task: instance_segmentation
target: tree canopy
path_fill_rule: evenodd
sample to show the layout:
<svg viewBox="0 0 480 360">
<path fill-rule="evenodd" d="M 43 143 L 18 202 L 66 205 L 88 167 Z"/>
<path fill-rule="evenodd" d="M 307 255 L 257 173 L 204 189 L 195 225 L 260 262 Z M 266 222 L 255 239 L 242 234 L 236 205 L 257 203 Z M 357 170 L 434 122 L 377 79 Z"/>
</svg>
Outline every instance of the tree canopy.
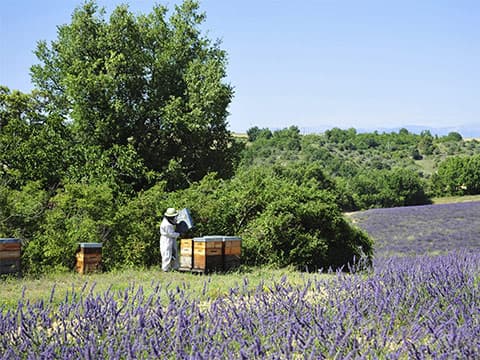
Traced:
<svg viewBox="0 0 480 360">
<path fill-rule="evenodd" d="M 104 11 L 92 0 L 74 10 L 70 23 L 58 27 L 57 39 L 48 44 L 44 41 L 39 42 L 35 52 L 39 62 L 31 68 L 32 80 L 49 100 L 49 111 L 62 115 L 65 121 L 70 121 L 75 140 L 86 147 L 93 146 L 103 150 L 131 145 L 147 168 L 157 172 L 168 181 L 172 189 L 200 179 L 212 170 L 223 176 L 232 176 L 232 157 L 236 154 L 227 125 L 228 106 L 233 96 L 233 88 L 225 82 L 227 58 L 219 43 L 211 40 L 202 33 L 200 26 L 205 18 L 196 1 L 187 0 L 176 7 L 169 18 L 166 6 L 155 5 L 149 14 L 135 16 L 126 5 L 118 6 L 106 20 Z"/>
</svg>

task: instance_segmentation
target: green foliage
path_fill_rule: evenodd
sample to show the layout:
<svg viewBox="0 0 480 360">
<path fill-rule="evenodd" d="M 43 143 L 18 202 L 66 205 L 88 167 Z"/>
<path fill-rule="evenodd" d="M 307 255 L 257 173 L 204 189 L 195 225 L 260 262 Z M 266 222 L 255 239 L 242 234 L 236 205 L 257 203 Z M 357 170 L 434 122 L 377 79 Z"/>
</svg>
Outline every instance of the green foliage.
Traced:
<svg viewBox="0 0 480 360">
<path fill-rule="evenodd" d="M 299 268 L 315 268 L 340 267 L 356 258 L 372 256 L 372 244 L 366 235 L 352 228 L 347 224 L 334 200 L 334 195 L 324 190 L 315 190 L 306 184 L 297 185 L 290 180 L 271 178 L 271 183 L 264 191 L 269 193 L 271 197 L 262 210 L 257 216 L 249 221 L 245 229 L 241 234 L 244 241 L 244 251 L 245 261 L 250 264 L 270 264 L 278 266 L 294 265 Z"/>
<path fill-rule="evenodd" d="M 471 195 L 480 194 L 480 154 L 468 157 L 462 156 L 456 156 L 445 159 L 438 167 L 437 173 L 433 176 L 432 181 L 434 191 L 438 196 L 453 195 Z"/>
<path fill-rule="evenodd" d="M 171 195 L 170 202 L 178 207 L 187 207 L 191 210 L 191 214 L 196 224 L 194 234 L 196 236 L 201 236 L 215 234 L 237 234 L 234 230 L 236 226 L 231 216 L 231 208 L 232 204 L 229 200 L 227 195 L 226 182 L 218 178 L 216 173 L 211 173 L 198 182 L 194 183 L 187 189 L 179 191 Z"/>
<path fill-rule="evenodd" d="M 381 143 L 381 141 L 377 133 L 365 133 L 363 134 L 359 134 L 356 136 L 355 143 L 355 148 L 362 149 L 369 149 L 378 147 Z"/>
<path fill-rule="evenodd" d="M 113 218 L 112 230 L 112 234 L 108 242 L 106 242 L 103 251 L 106 255 L 104 260 L 105 268 L 110 269 L 127 266 L 129 267 L 150 266 L 156 265 L 160 262 L 159 241 L 160 237 L 159 230 L 159 226 L 162 219 L 163 213 L 167 207 L 173 206 L 167 199 L 169 195 L 165 192 L 165 183 L 159 183 L 146 191 L 138 193 L 136 197 L 119 206 Z"/>
<path fill-rule="evenodd" d="M 422 136 L 418 146 L 418 149 L 422 155 L 431 155 L 434 153 L 435 149 L 432 136 Z"/>
<path fill-rule="evenodd" d="M 289 128 L 274 131 L 273 133 L 272 140 L 273 144 L 282 150 L 297 151 L 301 150 L 301 140 L 300 131 L 298 127 L 294 126 L 290 126 Z"/>
<path fill-rule="evenodd" d="M 50 199 L 49 208 L 44 213 L 45 218 L 35 235 L 26 242 L 22 258 L 25 267 L 29 273 L 36 274 L 59 269 L 73 269 L 75 262 L 75 253 L 80 242 L 108 242 L 115 206 L 113 195 L 111 189 L 104 185 L 66 184 L 64 190 L 60 190 Z"/>
<path fill-rule="evenodd" d="M 277 130 L 272 133 L 267 129 L 259 129 L 256 127 L 249 129 L 250 136 L 253 140 L 245 149 L 241 157 L 240 163 L 246 166 L 251 165 L 257 165 L 267 161 L 270 165 L 277 162 L 290 162 L 298 160 L 298 154 L 302 147 L 300 131 L 295 125 L 285 129 Z"/>
<path fill-rule="evenodd" d="M 56 269 L 73 269 L 78 242 L 93 241 L 103 243 L 103 263 L 106 270 L 125 267 L 142 267 L 155 266 L 160 263 L 158 226 L 166 207 L 189 207 L 197 226 L 183 237 L 221 234 L 241 236 L 244 240 L 243 261 L 249 265 L 293 266 L 304 269 L 340 267 L 362 256 L 372 257 L 372 244 L 370 239 L 346 222 L 340 211 L 368 208 L 412 205 L 430 202 L 425 194 L 426 182 L 407 154 L 419 138 L 413 134 L 373 134 L 369 137 L 349 131 L 339 147 L 320 135 L 301 136 L 296 128 L 292 127 L 255 140 L 247 145 L 244 152 L 261 166 L 254 166 L 244 162 L 233 178 L 226 180 L 214 172 L 191 184 L 182 176 L 181 163 L 171 158 L 168 172 L 162 174 L 150 173 L 131 142 L 104 150 L 97 146 L 77 146 L 70 154 L 71 162 L 64 177 L 66 186 L 58 188 L 51 200 L 39 181 L 12 191 L 7 182 L 0 190 L 1 220 L 0 227 L 5 236 L 21 236 L 25 241 L 24 265 L 27 272 L 34 274 Z M 443 186 L 439 179 L 446 179 L 449 172 L 470 191 L 476 191 L 478 155 L 451 160 L 455 167 L 440 163 L 438 173 L 431 179 L 439 186 Z M 188 184 L 183 190 L 169 191 L 170 181 Z M 267 167 L 263 157 L 266 148 L 271 156 Z M 142 190 L 146 178 L 152 183 L 147 190 Z M 457 145 L 473 152 L 477 148 Z M 12 199 L 21 199 L 22 207 Z"/>
<path fill-rule="evenodd" d="M 462 135 L 457 132 L 449 132 L 447 136 L 445 138 L 446 141 L 456 141 L 458 142 L 463 140 L 463 139 Z"/>
<path fill-rule="evenodd" d="M 337 199 L 337 204 L 346 211 L 382 206 L 396 206 L 429 202 L 428 197 L 439 193 L 437 168 L 439 164 L 446 158 L 461 154 L 472 156 L 480 153 L 480 148 L 477 141 L 463 141 L 453 134 L 444 137 L 432 136 L 428 130 L 418 134 L 411 133 L 406 129 L 402 129 L 397 133 L 357 133 L 355 129 L 344 130 L 339 128 L 334 128 L 323 133 L 300 136 L 300 147 L 289 149 L 285 140 L 278 142 L 260 137 L 247 144 L 242 157 L 242 166 L 270 166 L 309 162 L 320 164 L 324 172 L 335 182 Z M 408 191 L 402 190 L 402 195 L 397 194 L 398 181 L 383 181 L 397 168 L 406 169 L 405 173 L 411 172 L 416 173 L 409 181 L 412 188 Z M 254 135 L 261 129 L 252 128 Z M 468 189 L 475 189 L 474 184 L 469 184 Z M 434 179 L 438 184 L 433 184 Z"/>
<path fill-rule="evenodd" d="M 48 46 L 45 41 L 39 43 L 35 53 L 40 63 L 32 67 L 32 81 L 51 98 L 51 107 L 64 114 L 68 114 L 73 123 L 74 134 L 80 143 L 87 147 L 97 147 L 103 151 L 129 144 L 146 168 L 163 174 L 171 190 L 200 179 L 209 172 L 216 171 L 222 178 L 233 175 L 233 161 L 236 155 L 231 135 L 227 128 L 227 109 L 233 94 L 233 88 L 225 83 L 226 53 L 199 31 L 206 15 L 198 12 L 199 6 L 196 1 L 186 0 L 177 7 L 168 19 L 166 7 L 156 5 L 150 14 L 134 16 L 125 5 L 118 6 L 107 21 L 94 1 L 89 1 L 74 11 L 71 23 L 58 27 L 57 39 Z M 148 187 L 149 181 L 136 179 L 133 186 Z"/>
<path fill-rule="evenodd" d="M 42 189 L 40 182 L 29 182 L 19 190 L 13 189 L 0 185 L 0 237 L 14 237 L 26 240 L 31 239 L 43 220 L 49 197 L 47 192 Z"/>
<path fill-rule="evenodd" d="M 391 170 L 372 170 L 364 171 L 352 178 L 348 185 L 348 191 L 352 194 L 355 206 L 355 209 L 364 209 L 374 207 L 388 207 L 403 206 L 425 204 L 430 202 L 425 192 L 425 186 L 417 171 L 408 169 L 396 168 Z"/>
<path fill-rule="evenodd" d="M 387 187 L 394 196 L 390 203 L 385 203 L 385 207 L 399 206 L 420 205 L 430 203 L 429 199 L 425 192 L 425 187 L 424 182 L 418 172 L 410 169 L 394 168 L 386 177 Z"/>
<path fill-rule="evenodd" d="M 337 144 L 346 143 L 352 140 L 357 134 L 356 130 L 352 128 L 345 130 L 339 128 L 335 128 L 328 130 L 325 131 L 325 136 L 327 139 L 329 141 Z"/>
<path fill-rule="evenodd" d="M 11 186 L 18 188 L 30 181 L 40 181 L 45 188 L 53 188 L 58 185 L 70 161 L 70 150 L 72 143 L 69 129 L 63 124 L 62 119 L 54 114 L 47 115 L 45 106 L 40 93 L 26 94 L 16 91 L 11 92 L 7 87 L 1 87 L 0 92 L 0 178 Z"/>
<path fill-rule="evenodd" d="M 415 160 L 422 160 L 423 158 L 423 157 L 420 152 L 417 148 L 416 148 L 412 150 L 412 158 Z"/>
<path fill-rule="evenodd" d="M 87 146 L 77 145 L 72 151 L 72 164 L 67 170 L 64 180 L 69 183 L 106 184 L 117 194 L 134 195 L 135 192 L 145 187 L 151 186 L 160 176 L 147 168 L 135 149 L 130 143 L 126 145 L 114 145 L 110 148 L 106 150 L 102 150 L 99 146 Z"/>
<path fill-rule="evenodd" d="M 256 126 L 247 130 L 248 140 L 248 141 L 253 142 L 260 138 L 263 138 L 268 139 L 272 137 L 272 132 L 267 128 L 265 128 L 261 129 Z"/>
<path fill-rule="evenodd" d="M 291 168 L 279 169 L 257 167 L 239 171 L 233 179 L 227 181 L 219 180 L 212 176 L 207 177 L 190 188 L 177 193 L 178 199 L 171 203 L 188 204 L 196 223 L 195 234 L 199 236 L 211 234 L 233 234 L 241 236 L 243 240 L 243 261 L 250 265 L 267 264 L 277 266 L 293 265 L 300 268 L 325 268 L 329 266 L 339 267 L 363 255 L 368 257 L 372 255 L 372 244 L 366 235 L 356 230 L 347 224 L 335 202 L 335 194 L 324 189 L 334 185 L 324 178 L 314 166 L 303 178 L 299 178 L 300 168 L 295 166 Z"/>
</svg>

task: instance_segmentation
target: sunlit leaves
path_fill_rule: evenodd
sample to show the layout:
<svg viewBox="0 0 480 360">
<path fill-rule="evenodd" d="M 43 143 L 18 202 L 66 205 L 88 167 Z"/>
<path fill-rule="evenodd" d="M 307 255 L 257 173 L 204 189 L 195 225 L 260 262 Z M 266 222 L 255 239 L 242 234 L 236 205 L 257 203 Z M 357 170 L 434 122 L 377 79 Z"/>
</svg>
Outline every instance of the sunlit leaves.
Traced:
<svg viewBox="0 0 480 360">
<path fill-rule="evenodd" d="M 88 1 L 73 12 L 71 23 L 58 27 L 58 37 L 50 45 L 44 42 L 38 44 L 36 54 L 40 62 L 32 68 L 33 82 L 52 97 L 52 106 L 70 117 L 75 136 L 82 145 L 108 150 L 115 146 L 130 144 L 148 169 L 162 174 L 170 190 L 188 186 L 188 181 L 198 181 L 210 171 L 216 171 L 222 178 L 233 175 L 233 159 L 237 156 L 226 124 L 227 108 L 233 96 L 233 88 L 226 83 L 226 53 L 203 33 L 200 27 L 205 18 L 196 1 L 187 0 L 175 7 L 168 18 L 166 7 L 155 5 L 150 14 L 135 16 L 125 4 L 115 8 L 108 19 L 94 1 Z M 175 175 L 170 170 L 170 160 L 176 161 Z M 148 188 L 149 180 L 139 182 L 143 189 Z"/>
</svg>

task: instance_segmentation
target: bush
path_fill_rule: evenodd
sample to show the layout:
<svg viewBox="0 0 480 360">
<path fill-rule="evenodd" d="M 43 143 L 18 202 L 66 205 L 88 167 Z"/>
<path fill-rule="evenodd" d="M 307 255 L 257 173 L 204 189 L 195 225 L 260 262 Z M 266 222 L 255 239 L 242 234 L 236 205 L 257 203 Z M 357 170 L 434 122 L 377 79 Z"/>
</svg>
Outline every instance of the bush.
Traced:
<svg viewBox="0 0 480 360">
<path fill-rule="evenodd" d="M 42 273 L 52 270 L 63 270 L 72 269 L 75 264 L 75 253 L 80 242 L 107 242 L 111 227 L 115 206 L 111 188 L 105 185 L 67 184 L 64 189 L 59 191 L 55 196 L 50 199 L 49 209 L 46 210 L 44 221 L 40 223 L 39 229 L 32 238 L 26 241 L 24 253 L 22 259 L 27 273 L 36 274 Z"/>
<path fill-rule="evenodd" d="M 439 164 L 437 173 L 432 176 L 432 187 L 437 195 L 474 195 L 480 193 L 480 155 L 471 156 L 457 156 L 445 159 L 444 161 Z"/>
<path fill-rule="evenodd" d="M 303 179 L 291 175 L 295 168 L 282 170 L 263 167 L 240 171 L 231 181 L 218 181 L 211 175 L 189 189 L 175 195 L 180 197 L 175 202 L 190 207 L 196 223 L 195 236 L 218 234 L 242 236 L 243 242 L 243 262 L 248 265 L 269 265 L 281 267 L 291 265 L 304 269 L 335 267 L 340 267 L 362 256 L 372 257 L 372 242 L 364 233 L 352 227 L 344 218 L 336 202 L 336 195 L 330 191 L 322 189 L 321 184 L 329 187 L 333 185 L 312 168 L 312 177 Z"/>
<path fill-rule="evenodd" d="M 166 192 L 164 181 L 130 199 L 118 199 L 109 185 L 68 184 L 51 199 L 45 217 L 34 237 L 27 242 L 24 258 L 29 273 L 37 274 L 52 270 L 74 269 L 75 255 L 79 242 L 103 242 L 102 262 L 106 270 L 125 267 L 155 266 L 160 262 L 158 226 L 167 207 L 190 208 L 196 227 L 183 237 L 214 235 L 234 235 L 242 237 L 244 241 L 243 262 L 247 265 L 270 265 L 280 267 L 292 265 L 302 269 L 312 269 L 344 266 L 363 255 L 370 259 L 372 255 L 372 242 L 365 234 L 351 226 L 344 218 L 337 204 L 338 196 L 335 192 L 335 183 L 325 176 L 316 164 L 306 167 L 296 166 L 268 168 L 260 167 L 241 170 L 231 180 L 220 180 L 213 172 L 186 189 L 173 192 Z"/>
<path fill-rule="evenodd" d="M 370 258 L 372 254 L 372 244 L 370 239 L 359 230 L 353 228 L 348 224 L 335 204 L 324 202 L 320 200 L 308 202 L 300 205 L 291 202 L 290 198 L 282 198 L 270 204 L 260 216 L 248 225 L 242 236 L 244 240 L 245 259 L 248 264 L 269 264 L 281 267 L 293 265 L 301 269 L 339 268 L 364 256 Z"/>
<path fill-rule="evenodd" d="M 49 196 L 48 191 L 42 190 L 40 180 L 33 182 L 27 182 L 20 190 L 16 190 L 0 185 L 0 237 L 16 237 L 26 240 L 30 239 L 38 228 L 43 219 Z"/>
<path fill-rule="evenodd" d="M 160 237 L 159 226 L 166 208 L 171 206 L 168 200 L 168 194 L 165 190 L 165 183 L 161 182 L 146 191 L 138 193 L 136 197 L 120 206 L 114 217 L 112 228 L 112 235 L 109 241 L 105 244 L 104 251 L 105 256 L 104 260 L 105 268 L 110 269 L 134 266 L 153 266 L 159 264 L 160 260 L 159 241 Z"/>
<path fill-rule="evenodd" d="M 366 209 L 376 207 L 389 207 L 427 204 L 431 202 L 424 190 L 425 187 L 424 182 L 421 178 L 419 173 L 413 170 L 401 168 L 395 168 L 390 170 L 372 170 L 364 171 L 352 178 L 346 191 L 352 194 L 356 209 Z"/>
</svg>

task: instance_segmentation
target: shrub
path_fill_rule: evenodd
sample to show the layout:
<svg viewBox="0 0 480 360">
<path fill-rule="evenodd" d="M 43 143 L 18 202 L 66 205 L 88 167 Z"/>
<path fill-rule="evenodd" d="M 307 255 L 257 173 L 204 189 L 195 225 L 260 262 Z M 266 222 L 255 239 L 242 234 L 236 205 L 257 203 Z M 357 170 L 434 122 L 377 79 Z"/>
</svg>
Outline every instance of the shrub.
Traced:
<svg viewBox="0 0 480 360">
<path fill-rule="evenodd" d="M 55 196 L 50 199 L 49 209 L 45 213 L 45 219 L 40 225 L 39 229 L 32 238 L 27 241 L 22 259 L 25 265 L 25 269 L 27 273 L 37 274 L 52 270 L 59 270 L 73 269 L 75 262 L 75 253 L 80 242 L 106 242 L 111 228 L 114 211 L 114 201 L 111 189 L 106 185 L 66 184 L 64 189 L 59 191 Z"/>
<path fill-rule="evenodd" d="M 159 226 L 166 208 L 170 206 L 168 202 L 168 194 L 165 190 L 165 183 L 161 182 L 144 192 L 139 192 L 136 197 L 125 203 L 120 206 L 113 219 L 112 232 L 112 236 L 105 245 L 104 250 L 105 257 L 104 262 L 106 270 L 125 266 L 152 266 L 158 264 L 160 260 L 159 241 L 160 236 L 159 231 Z"/>
<path fill-rule="evenodd" d="M 189 204 L 197 226 L 195 230 L 195 236 L 213 234 L 238 235 L 243 238 L 243 262 L 249 265 L 271 265 L 281 267 L 291 265 L 301 268 L 316 268 L 339 267 L 363 255 L 369 258 L 372 254 L 372 244 L 370 239 L 362 232 L 352 227 L 344 218 L 336 202 L 337 197 L 334 193 L 321 187 L 333 187 L 333 183 L 325 179 L 315 167 L 311 168 L 311 177 L 290 176 L 299 168 L 293 167 L 285 170 L 258 167 L 240 171 L 235 178 L 228 181 L 220 181 L 211 176 L 207 177 L 187 190 L 177 194 L 180 198 L 175 201 L 179 204 Z"/>
<path fill-rule="evenodd" d="M 344 218 L 336 203 L 338 196 L 333 191 L 334 183 L 325 178 L 318 168 L 312 166 L 302 173 L 311 175 L 300 177 L 301 169 L 295 165 L 284 169 L 261 167 L 256 167 L 240 170 L 232 180 L 218 180 L 213 173 L 186 189 L 170 195 L 168 202 L 178 207 L 189 206 L 196 225 L 192 236 L 215 235 L 234 235 L 241 236 L 243 240 L 243 248 L 242 261 L 248 265 L 269 265 L 281 267 L 291 265 L 301 268 L 317 268 L 340 267 L 363 255 L 370 259 L 372 252 L 372 242 L 364 233 L 352 227 Z"/>
<path fill-rule="evenodd" d="M 366 209 L 376 207 L 389 207 L 428 204 L 430 201 L 424 190 L 425 186 L 423 181 L 420 177 L 419 173 L 413 170 L 401 168 L 396 168 L 389 170 L 372 170 L 364 171 L 354 177 L 349 183 L 349 187 L 347 191 L 351 193 L 355 203 L 356 209 Z"/>
<path fill-rule="evenodd" d="M 249 224 L 243 234 L 245 249 L 246 262 L 250 264 L 270 264 L 282 267 L 290 264 L 302 269 L 335 268 L 341 267 L 363 256 L 369 258 L 372 254 L 372 244 L 369 238 L 359 230 L 353 228 L 348 224 L 335 204 L 319 200 L 314 200 L 301 204 L 293 203 L 291 198 L 280 198 L 278 201 L 271 203 L 259 217 Z"/>
</svg>

